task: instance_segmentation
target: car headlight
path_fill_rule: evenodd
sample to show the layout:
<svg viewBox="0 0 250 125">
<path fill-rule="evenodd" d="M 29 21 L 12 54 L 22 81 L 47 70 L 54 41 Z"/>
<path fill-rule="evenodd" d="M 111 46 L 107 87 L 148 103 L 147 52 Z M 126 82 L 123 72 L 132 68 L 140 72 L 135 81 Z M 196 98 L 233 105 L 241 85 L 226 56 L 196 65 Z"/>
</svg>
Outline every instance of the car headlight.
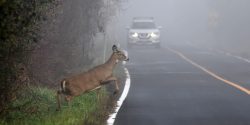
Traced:
<svg viewBox="0 0 250 125">
<path fill-rule="evenodd" d="M 135 38 L 138 37 L 138 33 L 134 32 L 132 32 L 131 31 L 130 36 Z"/>
<path fill-rule="evenodd" d="M 153 32 L 149 35 L 153 38 L 159 37 L 160 33 L 159 35 L 159 32 Z"/>
</svg>

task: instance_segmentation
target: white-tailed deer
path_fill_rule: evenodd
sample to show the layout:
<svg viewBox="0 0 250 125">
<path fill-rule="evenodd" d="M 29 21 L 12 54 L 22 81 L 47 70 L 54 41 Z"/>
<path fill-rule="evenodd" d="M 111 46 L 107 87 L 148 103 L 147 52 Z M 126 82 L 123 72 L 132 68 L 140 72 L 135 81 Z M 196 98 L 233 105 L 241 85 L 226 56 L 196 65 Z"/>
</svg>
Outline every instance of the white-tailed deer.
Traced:
<svg viewBox="0 0 250 125">
<path fill-rule="evenodd" d="M 118 50 L 117 46 L 115 45 L 114 44 L 112 48 L 113 52 L 110 58 L 103 64 L 97 66 L 87 71 L 71 77 L 63 79 L 60 84 L 61 85 L 60 90 L 57 91 L 57 96 L 58 110 L 60 110 L 61 106 L 61 94 L 65 95 L 65 99 L 68 103 L 74 97 L 101 87 L 101 86 L 110 81 L 114 81 L 115 87 L 116 88 L 115 93 L 119 92 L 118 79 L 114 76 L 113 75 L 113 71 L 116 65 L 119 61 L 128 61 L 128 58 L 126 54 L 122 51 Z"/>
</svg>

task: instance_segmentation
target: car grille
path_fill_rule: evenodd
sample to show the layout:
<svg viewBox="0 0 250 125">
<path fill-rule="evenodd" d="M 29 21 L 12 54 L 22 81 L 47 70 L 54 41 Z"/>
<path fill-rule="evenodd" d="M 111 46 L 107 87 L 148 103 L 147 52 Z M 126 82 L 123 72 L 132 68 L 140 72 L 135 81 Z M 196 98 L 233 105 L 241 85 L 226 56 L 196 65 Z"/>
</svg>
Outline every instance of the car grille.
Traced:
<svg viewBox="0 0 250 125">
<path fill-rule="evenodd" d="M 139 38 L 143 39 L 147 39 L 150 38 L 150 34 L 148 33 L 139 33 L 138 37 L 139 35 Z"/>
</svg>

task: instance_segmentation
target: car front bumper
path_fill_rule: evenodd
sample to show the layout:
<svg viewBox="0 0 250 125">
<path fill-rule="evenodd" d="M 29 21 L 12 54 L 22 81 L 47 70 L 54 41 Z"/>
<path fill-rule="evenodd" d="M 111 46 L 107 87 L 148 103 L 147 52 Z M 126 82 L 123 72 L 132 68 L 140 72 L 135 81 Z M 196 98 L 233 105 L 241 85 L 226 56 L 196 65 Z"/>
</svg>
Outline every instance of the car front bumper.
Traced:
<svg viewBox="0 0 250 125">
<path fill-rule="evenodd" d="M 129 44 L 142 45 L 148 45 L 159 44 L 160 41 L 159 38 L 153 39 L 154 38 L 149 39 L 145 39 L 133 38 L 129 38 L 128 44 L 129 42 Z"/>
</svg>

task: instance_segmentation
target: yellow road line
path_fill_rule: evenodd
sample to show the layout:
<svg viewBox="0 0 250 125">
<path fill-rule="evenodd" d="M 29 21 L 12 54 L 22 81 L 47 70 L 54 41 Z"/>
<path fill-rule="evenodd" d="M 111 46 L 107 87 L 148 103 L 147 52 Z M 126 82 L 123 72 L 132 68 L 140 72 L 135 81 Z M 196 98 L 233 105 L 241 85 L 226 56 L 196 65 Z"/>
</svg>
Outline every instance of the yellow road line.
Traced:
<svg viewBox="0 0 250 125">
<path fill-rule="evenodd" d="M 198 64 L 193 61 L 180 52 L 177 51 L 170 48 L 166 48 L 169 50 L 174 53 L 178 55 L 185 60 L 194 66 L 202 70 L 213 77 L 225 83 L 229 84 L 229 85 L 234 87 L 238 89 L 243 92 L 244 92 L 249 95 L 250 95 L 250 90 L 248 90 L 248 89 L 241 86 L 236 83 L 232 82 L 221 77 L 212 72 Z"/>
</svg>

